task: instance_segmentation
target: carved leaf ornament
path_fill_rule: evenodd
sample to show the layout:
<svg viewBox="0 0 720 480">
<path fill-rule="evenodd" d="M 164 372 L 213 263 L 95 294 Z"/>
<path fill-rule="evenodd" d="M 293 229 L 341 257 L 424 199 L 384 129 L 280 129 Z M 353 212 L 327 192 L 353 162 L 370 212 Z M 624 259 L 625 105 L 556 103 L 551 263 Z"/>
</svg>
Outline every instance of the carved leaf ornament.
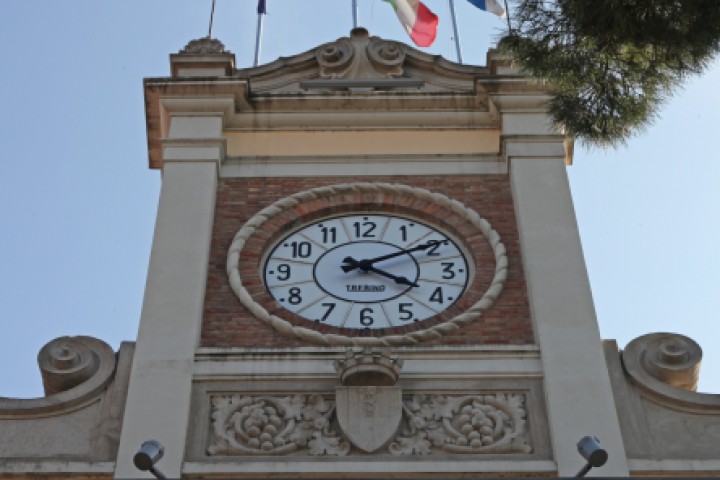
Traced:
<svg viewBox="0 0 720 480">
<path fill-rule="evenodd" d="M 299 395 L 283 397 L 272 397 L 268 396 L 256 397 L 235 395 L 212 397 L 213 442 L 208 449 L 209 455 L 283 455 L 302 449 L 313 455 L 345 455 L 349 450 L 349 445 L 330 430 L 329 418 L 334 414 L 334 403 L 326 401 L 319 395 Z"/>
<path fill-rule="evenodd" d="M 403 420 L 400 431 L 386 449 L 392 455 L 469 454 L 525 454 L 533 452 L 528 440 L 524 394 L 496 393 L 494 394 L 457 396 L 416 394 L 403 404 Z M 285 455 L 294 453 L 318 456 L 344 456 L 351 453 L 351 447 L 336 426 L 335 404 L 318 394 L 279 397 L 233 395 L 212 397 L 213 431 L 208 455 Z"/>
<path fill-rule="evenodd" d="M 475 395 L 454 397 L 439 395 L 415 395 L 411 401 L 405 403 L 404 410 L 407 420 L 407 427 L 390 447 L 390 452 L 396 455 L 429 454 L 434 448 L 449 453 L 530 453 L 532 449 L 527 442 L 524 403 L 523 395 L 501 393 L 492 395 Z"/>
</svg>

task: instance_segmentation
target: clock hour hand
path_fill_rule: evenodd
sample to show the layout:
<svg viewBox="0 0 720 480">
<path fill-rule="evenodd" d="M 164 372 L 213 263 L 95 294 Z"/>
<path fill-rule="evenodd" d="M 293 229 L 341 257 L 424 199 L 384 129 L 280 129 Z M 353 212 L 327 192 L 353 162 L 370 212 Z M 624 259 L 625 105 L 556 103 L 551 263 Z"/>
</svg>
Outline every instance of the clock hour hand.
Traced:
<svg viewBox="0 0 720 480">
<path fill-rule="evenodd" d="M 397 276 L 389 273 L 383 270 L 375 268 L 369 263 L 364 263 L 367 261 L 357 261 L 351 257 L 347 257 L 342 261 L 349 264 L 354 266 L 352 268 L 358 268 L 366 272 L 372 272 L 393 280 L 398 284 L 402 285 L 406 285 L 415 287 L 419 287 L 419 285 L 402 276 Z"/>
<path fill-rule="evenodd" d="M 344 270 L 342 271 L 348 272 L 357 268 L 360 268 L 367 272 L 366 267 L 372 266 L 375 263 L 416 251 L 424 250 L 448 241 L 431 240 L 423 244 L 418 245 L 409 249 L 404 249 L 388 254 L 370 259 L 364 259 L 360 261 L 356 261 L 352 259 L 354 263 L 346 261 L 352 257 L 344 259 L 343 263 L 349 263 L 340 267 Z"/>
</svg>

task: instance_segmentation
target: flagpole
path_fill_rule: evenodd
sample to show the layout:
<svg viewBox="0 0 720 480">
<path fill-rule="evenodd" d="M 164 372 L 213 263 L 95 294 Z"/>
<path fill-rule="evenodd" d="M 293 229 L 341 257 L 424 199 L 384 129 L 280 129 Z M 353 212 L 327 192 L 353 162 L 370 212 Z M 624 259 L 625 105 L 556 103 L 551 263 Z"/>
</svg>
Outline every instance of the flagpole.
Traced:
<svg viewBox="0 0 720 480">
<path fill-rule="evenodd" d="M 460 39 L 458 31 L 456 18 L 454 4 L 454 0 L 449 0 L 449 4 L 452 22 L 455 40 L 455 44 L 456 48 L 458 62 L 462 64 L 463 62 L 460 43 Z"/>
<path fill-rule="evenodd" d="M 510 11 L 509 9 L 507 0 L 504 0 L 506 14 L 508 27 L 508 32 L 511 37 L 512 34 L 512 30 L 510 16 Z"/>
<path fill-rule="evenodd" d="M 213 22 L 215 7 L 215 0 L 212 0 L 211 11 L 209 25 L 208 34 L 207 38 L 212 38 L 212 32 Z"/>
<path fill-rule="evenodd" d="M 357 28 L 358 26 L 358 18 L 359 16 L 357 0 L 352 0 L 352 4 L 353 24 L 353 28 Z"/>
<path fill-rule="evenodd" d="M 254 60 L 254 66 L 258 66 L 260 58 L 262 37 L 263 25 L 263 13 L 258 13 L 257 29 L 256 40 L 256 44 Z"/>
</svg>

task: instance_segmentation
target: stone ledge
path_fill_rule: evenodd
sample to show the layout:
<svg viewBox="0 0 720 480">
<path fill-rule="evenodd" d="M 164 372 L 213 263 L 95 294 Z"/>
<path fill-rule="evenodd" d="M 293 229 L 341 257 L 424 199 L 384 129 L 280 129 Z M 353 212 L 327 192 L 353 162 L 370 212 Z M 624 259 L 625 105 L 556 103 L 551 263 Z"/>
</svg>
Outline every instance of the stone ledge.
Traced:
<svg viewBox="0 0 720 480">
<path fill-rule="evenodd" d="M 263 461 L 223 462 L 185 462 L 182 474 L 189 475 L 205 474 L 224 475 L 236 473 L 255 474 L 259 473 L 270 474 L 297 473 L 295 474 L 316 473 L 328 474 L 343 472 L 343 477 L 353 473 L 361 473 L 365 476 L 372 474 L 380 474 L 391 475 L 394 479 L 401 473 L 501 473 L 506 476 L 516 473 L 532 473 L 536 475 L 556 476 L 557 468 L 555 462 L 548 460 L 500 460 L 466 461 L 459 462 L 454 460 L 440 461 L 435 459 L 426 461 L 388 461 L 312 462 L 283 462 L 273 458 L 272 462 Z"/>
</svg>

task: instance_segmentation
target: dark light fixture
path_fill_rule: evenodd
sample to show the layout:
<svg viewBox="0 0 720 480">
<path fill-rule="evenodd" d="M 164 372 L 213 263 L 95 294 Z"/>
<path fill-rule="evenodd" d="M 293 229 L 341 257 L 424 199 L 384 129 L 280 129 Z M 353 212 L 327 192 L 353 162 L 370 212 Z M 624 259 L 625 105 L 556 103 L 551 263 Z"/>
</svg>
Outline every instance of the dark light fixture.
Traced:
<svg viewBox="0 0 720 480">
<path fill-rule="evenodd" d="M 139 450 L 135 455 L 133 459 L 134 464 L 140 471 L 150 471 L 157 479 L 164 480 L 167 478 L 162 472 L 155 468 L 155 464 L 163 457 L 165 448 L 161 443 L 155 440 L 149 440 L 144 442 L 143 442 Z"/>
<path fill-rule="evenodd" d="M 574 476 L 577 478 L 583 477 L 594 467 L 599 467 L 604 465 L 608 458 L 608 453 L 602 446 L 597 438 L 593 436 L 584 436 L 577 444 L 578 451 L 588 463 Z"/>
</svg>

